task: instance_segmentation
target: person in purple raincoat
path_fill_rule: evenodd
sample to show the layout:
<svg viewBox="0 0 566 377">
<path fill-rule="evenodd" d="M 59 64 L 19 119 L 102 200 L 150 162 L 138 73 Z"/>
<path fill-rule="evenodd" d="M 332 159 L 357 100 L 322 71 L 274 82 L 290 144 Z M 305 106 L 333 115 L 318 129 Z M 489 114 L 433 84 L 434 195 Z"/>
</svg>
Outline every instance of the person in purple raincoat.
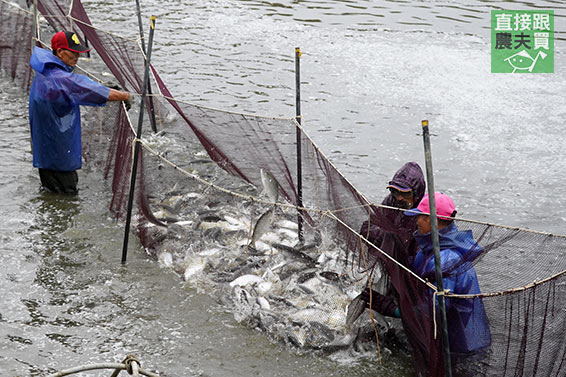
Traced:
<svg viewBox="0 0 566 377">
<path fill-rule="evenodd" d="M 373 244 L 387 253 L 404 266 L 409 266 L 417 250 L 417 246 L 413 234 L 417 227 L 415 219 L 404 215 L 403 211 L 372 206 L 369 219 L 363 222 L 359 233 L 371 243 L 367 245 L 370 258 L 373 262 L 368 268 L 372 270 L 379 261 L 388 262 L 382 254 L 373 248 Z M 420 202 L 424 195 L 426 186 L 423 171 L 417 162 L 407 162 L 395 174 L 387 186 L 389 193 L 382 201 L 382 205 L 403 209 L 410 209 Z M 364 308 L 371 308 L 379 312 L 385 312 L 391 316 L 400 317 L 394 298 L 395 294 L 393 286 L 387 287 L 387 294 L 383 296 L 379 295 L 368 286 L 357 297 L 353 299 L 348 312 L 347 320 L 350 324 L 363 312 Z M 387 299 L 377 300 L 370 299 L 374 297 L 385 297 Z"/>
</svg>

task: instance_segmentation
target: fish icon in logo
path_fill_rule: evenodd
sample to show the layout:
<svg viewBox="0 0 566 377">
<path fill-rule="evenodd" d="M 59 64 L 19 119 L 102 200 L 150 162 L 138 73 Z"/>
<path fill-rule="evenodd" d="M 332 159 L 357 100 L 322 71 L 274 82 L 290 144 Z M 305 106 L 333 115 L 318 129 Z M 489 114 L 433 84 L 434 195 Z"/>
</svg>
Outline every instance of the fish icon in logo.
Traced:
<svg viewBox="0 0 566 377">
<path fill-rule="evenodd" d="M 548 55 L 540 50 L 534 59 L 530 55 L 526 50 L 522 50 L 522 51 L 510 56 L 504 60 L 508 62 L 513 68 L 513 74 L 517 70 L 527 70 L 531 73 L 539 57 L 545 58 Z"/>
</svg>

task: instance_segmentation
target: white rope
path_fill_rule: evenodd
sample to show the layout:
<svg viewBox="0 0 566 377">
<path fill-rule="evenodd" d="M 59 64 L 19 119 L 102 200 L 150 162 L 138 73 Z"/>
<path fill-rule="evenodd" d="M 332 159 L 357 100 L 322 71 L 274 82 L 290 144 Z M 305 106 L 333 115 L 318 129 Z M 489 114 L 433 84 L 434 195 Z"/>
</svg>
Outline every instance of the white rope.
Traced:
<svg viewBox="0 0 566 377">
<path fill-rule="evenodd" d="M 433 292 L 432 299 L 433 319 L 433 335 L 435 340 L 437 337 L 437 330 L 436 311 L 436 302 L 437 296 L 446 296 L 450 291 L 447 289 L 443 291 L 440 291 L 436 289 Z"/>
<path fill-rule="evenodd" d="M 566 235 L 559 234 L 555 234 L 551 233 L 538 231 L 526 228 L 521 228 L 491 223 L 474 220 L 459 217 L 455 218 L 442 216 L 438 216 L 439 218 L 443 218 L 482 225 L 498 228 L 523 232 L 526 232 L 539 235 L 556 237 L 561 238 L 566 238 Z M 416 212 L 411 210 L 402 209 L 395 207 L 386 206 L 386 205 L 372 203 L 371 205 L 382 208 L 406 212 Z M 422 212 L 423 214 L 430 215 L 430 213 Z"/>
<path fill-rule="evenodd" d="M 496 292 L 490 293 L 483 293 L 468 295 L 451 293 L 447 295 L 451 298 L 460 298 L 464 299 L 492 297 L 519 292 L 534 288 L 539 285 L 543 284 L 547 282 L 555 279 L 563 275 L 566 275 L 566 269 L 556 274 L 544 279 L 537 281 L 536 280 L 522 287 L 514 288 L 503 291 Z"/>
<path fill-rule="evenodd" d="M 326 211 L 325 213 L 330 217 L 331 217 L 336 221 L 356 235 L 358 236 L 374 248 L 387 258 L 393 262 L 420 281 L 424 284 L 430 286 L 430 284 L 418 275 L 402 264 L 388 254 L 384 251 L 375 245 L 373 243 L 353 229 L 347 224 L 337 217 L 336 217 L 332 211 Z M 435 289 L 437 288 L 433 286 Z"/>
<path fill-rule="evenodd" d="M 185 170 L 166 158 L 149 146 L 141 139 L 137 139 L 140 145 L 165 163 L 189 177 L 203 184 L 215 189 L 233 196 L 252 201 L 258 203 L 268 205 L 273 205 L 285 208 L 299 209 L 309 211 L 317 211 L 322 212 L 322 210 L 311 209 L 311 208 L 300 207 L 289 204 L 273 202 L 256 197 L 247 194 L 243 194 L 229 190 L 208 181 L 196 175 Z"/>
<path fill-rule="evenodd" d="M 265 119 L 278 120 L 282 120 L 294 122 L 296 123 L 295 117 L 290 118 L 259 115 L 246 113 L 242 113 L 225 110 L 195 104 L 187 101 L 181 100 L 161 94 L 160 94 L 163 98 L 195 107 L 201 109 L 215 111 L 223 113 L 235 115 L 239 115 L 245 117 L 252 118 L 252 117 Z"/>
<path fill-rule="evenodd" d="M 105 34 L 110 35 L 116 38 L 133 42 L 138 42 L 138 39 L 134 38 L 127 37 L 121 36 L 115 33 L 107 31 L 88 23 L 79 19 L 73 17 L 69 15 L 70 16 L 66 16 L 76 22 L 80 23 L 96 30 L 100 32 Z M 141 48 L 140 46 L 140 50 L 142 50 Z"/>
<path fill-rule="evenodd" d="M 0 0 L 1 1 L 6 4 L 13 7 L 13 8 L 17 8 L 15 9 L 22 12 L 28 13 L 33 15 L 33 12 L 27 9 L 22 8 L 22 7 L 17 4 L 14 3 L 10 1 L 4 0 Z"/>
</svg>

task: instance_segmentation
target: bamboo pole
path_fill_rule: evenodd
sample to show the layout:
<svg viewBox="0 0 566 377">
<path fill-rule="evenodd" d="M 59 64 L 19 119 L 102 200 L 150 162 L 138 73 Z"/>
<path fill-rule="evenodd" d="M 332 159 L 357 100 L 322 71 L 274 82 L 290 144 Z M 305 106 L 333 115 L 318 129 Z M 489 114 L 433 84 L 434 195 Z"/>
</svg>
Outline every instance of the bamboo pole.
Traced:
<svg viewBox="0 0 566 377">
<path fill-rule="evenodd" d="M 135 143 L 130 186 L 125 231 L 122 254 L 122 264 L 126 264 L 128 242 L 131 220 L 131 216 L 135 191 L 135 185 L 137 173 L 137 165 L 140 145 L 137 139 L 141 139 L 142 130 L 144 109 L 147 86 L 149 78 L 149 70 L 151 54 L 156 18 L 157 17 L 153 16 L 151 18 L 149 39 L 148 43 L 147 58 L 145 63 L 144 76 L 143 82 L 139 117 Z"/>
<path fill-rule="evenodd" d="M 296 131 L 297 164 L 297 193 L 298 197 L 297 204 L 298 208 L 303 208 L 302 193 L 302 155 L 301 134 L 301 130 L 297 126 Z M 300 85 L 300 60 L 301 52 L 298 46 L 295 50 L 295 71 L 296 93 L 296 119 L 298 124 L 301 125 L 301 108 Z M 297 221 L 298 219 L 298 231 L 299 243 L 304 242 L 303 221 L 301 210 L 298 210 Z"/>
<path fill-rule="evenodd" d="M 442 276 L 442 269 L 440 255 L 440 251 L 438 231 L 438 223 L 436 209 L 436 205 L 434 193 L 434 182 L 430 142 L 430 137 L 428 125 L 428 120 L 422 120 L 424 148 L 427 178 L 427 182 L 429 198 L 431 231 L 434 252 L 435 272 L 436 285 L 439 292 L 444 292 Z M 445 376 L 452 377 L 449 341 L 445 302 L 445 298 L 443 294 L 437 295 L 439 304 L 442 333 L 442 339 L 444 354 L 444 358 Z M 437 305 L 434 301 L 431 305 Z"/>
</svg>

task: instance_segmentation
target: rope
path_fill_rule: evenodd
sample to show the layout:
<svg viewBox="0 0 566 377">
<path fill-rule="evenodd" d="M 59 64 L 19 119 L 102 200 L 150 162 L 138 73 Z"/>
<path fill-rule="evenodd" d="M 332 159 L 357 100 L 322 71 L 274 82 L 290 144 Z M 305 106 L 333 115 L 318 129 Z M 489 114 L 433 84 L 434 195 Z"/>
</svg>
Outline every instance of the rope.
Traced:
<svg viewBox="0 0 566 377">
<path fill-rule="evenodd" d="M 139 39 L 121 36 L 117 34 L 110 32 L 94 26 L 94 25 L 90 24 L 79 19 L 77 19 L 69 15 L 65 16 L 75 22 L 77 22 L 92 28 L 100 32 L 114 37 L 123 40 L 134 42 L 137 44 Z M 143 55 L 142 47 L 138 45 L 138 46 L 142 52 Z M 51 15 L 55 17 L 58 15 Z M 45 14 L 44 17 L 46 16 Z"/>
<path fill-rule="evenodd" d="M 63 370 L 53 374 L 48 375 L 47 377 L 60 377 L 79 373 L 80 372 L 96 370 L 107 369 L 111 369 L 115 371 L 113 376 L 118 376 L 115 373 L 124 370 L 131 374 L 130 369 L 133 373 L 135 367 L 137 369 L 138 373 L 144 376 L 151 377 L 160 377 L 159 375 L 145 370 L 138 366 L 134 367 L 133 366 L 129 369 L 129 365 L 122 363 L 97 363 L 95 364 L 91 364 L 83 365 Z"/>
<path fill-rule="evenodd" d="M 353 233 L 357 235 L 365 242 L 370 245 L 383 255 L 403 269 L 424 284 L 436 288 L 435 286 L 430 284 L 418 275 L 402 264 L 388 254 L 384 251 L 375 245 L 361 234 L 354 230 L 347 224 L 337 217 L 331 212 L 327 210 L 327 215 L 332 218 Z"/>
<path fill-rule="evenodd" d="M 438 295 L 442 296 L 446 296 L 446 293 L 449 293 L 449 290 L 447 289 L 443 291 L 438 291 L 436 288 L 433 292 L 432 300 L 433 316 L 433 329 L 434 339 L 438 338 L 437 337 L 437 331 L 436 310 L 436 300 Z"/>
<path fill-rule="evenodd" d="M 138 139 L 142 146 L 142 147 L 165 163 L 171 166 L 176 170 L 197 181 L 212 188 L 239 198 L 252 201 L 266 205 L 273 205 L 284 208 L 302 210 L 322 213 L 324 211 L 311 208 L 301 207 L 290 204 L 280 203 L 268 201 L 257 197 L 232 191 L 205 180 L 192 173 L 189 172 L 164 157 L 148 145 L 141 139 Z"/>
<path fill-rule="evenodd" d="M 365 253 L 364 251 L 363 244 L 360 237 L 360 250 L 364 264 L 365 270 L 367 277 L 367 284 L 369 291 L 369 295 L 370 299 L 369 303 L 372 308 L 373 297 L 372 293 L 373 291 L 371 285 L 371 279 Z M 378 362 L 381 366 L 382 364 L 381 352 L 380 347 L 379 336 L 373 315 L 373 312 L 370 308 L 369 314 L 372 324 L 376 337 Z"/>
<path fill-rule="evenodd" d="M 566 270 L 565 270 L 542 280 L 538 281 L 534 281 L 522 287 L 514 288 L 508 290 L 490 293 L 482 293 L 470 295 L 456 294 L 452 293 L 446 296 L 448 297 L 453 298 L 460 298 L 464 299 L 479 298 L 493 297 L 505 295 L 523 291 L 534 288 L 537 286 L 548 282 L 562 276 L 562 275 L 566 275 Z"/>
<path fill-rule="evenodd" d="M 29 10 L 25 9 L 21 7 L 17 4 L 14 3 L 10 1 L 4 0 L 0 0 L 1 1 L 6 4 L 13 7 L 13 8 L 17 8 L 15 9 L 22 12 L 28 13 L 33 15 L 33 12 Z"/>
<path fill-rule="evenodd" d="M 550 236 L 560 238 L 566 238 L 566 234 L 555 234 L 547 232 L 538 231 L 526 228 L 522 228 L 503 225 L 485 222 L 463 218 L 454 218 L 442 216 L 438 216 L 439 218 L 443 218 L 482 225 L 498 228 L 517 231 L 524 232 L 546 236 Z M 397 208 L 380 204 L 376 204 L 372 203 L 371 205 L 382 208 L 400 211 L 407 212 L 415 212 L 415 211 Z M 423 214 L 430 215 L 429 213 L 423 212 Z"/>
<path fill-rule="evenodd" d="M 153 96 L 160 96 L 166 99 L 198 108 L 208 110 L 220 112 L 228 114 L 239 115 L 246 117 L 252 117 L 265 119 L 278 120 L 284 120 L 296 123 L 295 117 L 291 118 L 281 117 L 267 116 L 252 114 L 235 112 L 231 111 L 218 109 L 216 108 L 199 105 L 186 101 L 177 99 L 173 97 L 168 96 L 161 94 L 155 94 L 154 92 Z"/>
</svg>

